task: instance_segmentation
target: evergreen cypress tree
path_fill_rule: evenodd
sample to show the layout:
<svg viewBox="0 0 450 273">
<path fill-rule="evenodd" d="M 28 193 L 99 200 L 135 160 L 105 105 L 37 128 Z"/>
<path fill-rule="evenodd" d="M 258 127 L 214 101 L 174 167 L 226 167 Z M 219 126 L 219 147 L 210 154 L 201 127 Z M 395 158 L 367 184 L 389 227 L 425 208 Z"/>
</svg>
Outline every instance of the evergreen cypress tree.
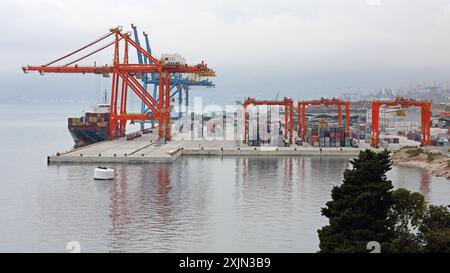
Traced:
<svg viewBox="0 0 450 273">
<path fill-rule="evenodd" d="M 387 179 L 386 174 L 391 168 L 391 163 L 388 151 L 377 153 L 370 150 L 360 151 L 360 153 L 358 157 L 350 161 L 354 168 L 345 170 L 344 175 L 343 184 L 339 186 L 334 187 L 331 194 L 332 200 L 326 203 L 326 207 L 322 209 L 322 215 L 326 216 L 329 220 L 329 224 L 318 230 L 320 241 L 320 252 L 367 252 L 366 246 L 369 241 L 378 241 L 382 246 L 388 247 L 392 239 L 392 234 L 387 223 L 388 214 L 391 204 L 391 191 L 393 187 L 391 181 Z"/>
</svg>

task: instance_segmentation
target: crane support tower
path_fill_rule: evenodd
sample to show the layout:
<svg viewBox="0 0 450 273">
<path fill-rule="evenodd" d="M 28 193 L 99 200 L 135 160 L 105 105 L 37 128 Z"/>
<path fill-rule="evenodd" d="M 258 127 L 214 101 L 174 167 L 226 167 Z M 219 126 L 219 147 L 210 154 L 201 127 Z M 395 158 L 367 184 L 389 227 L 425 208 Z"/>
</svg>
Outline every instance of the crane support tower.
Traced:
<svg viewBox="0 0 450 273">
<path fill-rule="evenodd" d="M 406 99 L 398 96 L 395 100 L 389 101 L 384 101 L 376 100 L 372 101 L 372 122 L 371 145 L 373 147 L 378 147 L 379 141 L 379 111 L 381 106 L 391 107 L 394 106 L 400 106 L 404 108 L 411 107 L 421 107 L 421 134 L 422 132 L 421 141 L 421 145 L 426 146 L 431 145 L 430 132 L 431 106 L 431 101 L 419 101 L 410 99 Z"/>
<path fill-rule="evenodd" d="M 286 97 L 281 101 L 273 100 L 275 101 L 269 100 L 258 100 L 249 97 L 245 100 L 243 105 L 244 107 L 244 127 L 243 142 L 245 145 L 246 141 L 248 132 L 246 110 L 249 105 L 253 105 L 257 106 L 261 105 L 274 106 L 284 106 L 285 110 L 284 112 L 285 120 L 285 138 L 289 138 L 289 143 L 292 144 L 293 136 L 293 121 L 294 103 L 292 99 Z M 289 136 L 288 135 L 289 131 Z"/>
<path fill-rule="evenodd" d="M 189 103 L 189 91 L 191 87 L 215 87 L 215 85 L 210 79 L 204 79 L 197 74 L 185 75 L 178 73 L 171 76 L 171 93 L 170 97 L 171 99 L 177 96 L 179 111 L 178 117 L 180 118 L 184 115 L 187 116 Z M 151 86 L 153 91 L 154 97 L 156 97 L 159 80 L 157 73 L 151 73 L 150 75 L 142 73 L 141 80 L 145 89 Z M 143 32 L 146 51 L 152 56 L 152 49 L 151 47 L 148 33 Z M 137 27 L 135 24 L 131 24 L 134 36 L 134 41 L 139 45 L 141 45 Z M 138 50 L 136 50 L 139 64 L 148 64 L 148 59 Z M 141 112 L 145 114 L 151 111 L 142 101 Z M 184 100 L 185 111 L 183 114 L 181 111 L 183 102 Z M 141 127 L 143 130 L 145 121 L 141 121 Z M 214 77 L 215 73 L 207 75 L 209 77 Z M 154 121 L 151 121 L 153 128 L 154 126 Z M 182 95 L 184 90 L 184 96 Z"/>
<path fill-rule="evenodd" d="M 298 104 L 297 115 L 298 113 L 298 135 L 303 141 L 306 134 L 306 111 L 308 106 L 318 106 L 323 105 L 328 107 L 331 106 L 338 106 L 338 126 L 342 128 L 342 107 L 345 107 L 346 119 L 345 129 L 346 133 L 349 133 L 350 123 L 350 102 L 341 100 L 342 99 L 334 98 L 330 99 L 322 97 L 320 100 L 303 101 L 299 101 Z"/>
<path fill-rule="evenodd" d="M 110 139 L 114 139 L 118 129 L 120 136 L 124 136 L 125 132 L 125 125 L 127 120 L 156 120 L 158 123 L 158 139 L 171 140 L 170 119 L 170 103 L 171 75 L 177 73 L 189 73 L 203 75 L 209 75 L 214 74 L 214 71 L 208 68 L 206 63 L 202 62 L 196 65 L 178 64 L 167 63 L 163 60 L 159 60 L 153 56 L 130 38 L 130 33 L 122 31 L 122 27 L 118 27 L 109 29 L 109 32 L 90 43 L 70 53 L 48 63 L 44 65 L 36 66 L 22 66 L 23 72 L 36 71 L 40 73 L 79 73 L 83 74 L 90 73 L 106 75 L 112 74 L 112 80 L 110 110 L 109 135 Z M 93 65 L 79 65 L 78 62 L 99 52 L 112 46 L 114 50 L 113 57 L 113 64 L 107 65 L 97 66 L 95 61 Z M 145 104 L 151 111 L 151 113 L 145 113 L 133 114 L 127 113 L 127 94 L 129 89 L 133 91 Z M 158 84 L 158 92 L 157 97 L 150 95 L 137 79 L 137 75 L 147 74 L 156 73 L 159 79 Z M 148 63 L 129 63 L 128 53 L 131 46 L 139 51 L 144 57 L 148 59 Z M 69 61 L 67 59 L 75 54 L 79 54 L 86 49 L 100 43 L 98 42 L 104 42 L 106 44 L 73 60 Z M 66 63 L 57 66 L 56 64 L 66 59 Z M 113 40 L 106 43 L 105 40 L 109 38 Z"/>
</svg>

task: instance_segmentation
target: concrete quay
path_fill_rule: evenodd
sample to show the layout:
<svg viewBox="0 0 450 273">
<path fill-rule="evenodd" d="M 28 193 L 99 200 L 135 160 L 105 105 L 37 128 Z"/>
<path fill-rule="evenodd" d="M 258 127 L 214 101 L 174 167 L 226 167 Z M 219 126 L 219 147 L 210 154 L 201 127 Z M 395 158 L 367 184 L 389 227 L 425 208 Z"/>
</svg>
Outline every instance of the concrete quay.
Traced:
<svg viewBox="0 0 450 273">
<path fill-rule="evenodd" d="M 371 147 L 365 143 L 360 144 L 360 148 L 352 148 L 344 147 L 340 148 L 330 147 L 319 148 L 300 146 L 294 144 L 289 147 L 253 147 L 242 144 L 242 141 L 232 140 L 186 140 L 178 138 L 165 144 L 161 144 L 155 141 L 155 135 L 142 135 L 144 136 L 131 140 L 124 138 L 101 142 L 64 152 L 57 153 L 47 158 L 49 164 L 75 163 L 169 163 L 173 162 L 182 155 L 205 156 L 357 156 L 361 150 L 363 150 Z M 400 145 L 391 145 L 388 150 L 396 150 L 400 148 Z M 380 152 L 383 149 L 373 149 Z"/>
</svg>

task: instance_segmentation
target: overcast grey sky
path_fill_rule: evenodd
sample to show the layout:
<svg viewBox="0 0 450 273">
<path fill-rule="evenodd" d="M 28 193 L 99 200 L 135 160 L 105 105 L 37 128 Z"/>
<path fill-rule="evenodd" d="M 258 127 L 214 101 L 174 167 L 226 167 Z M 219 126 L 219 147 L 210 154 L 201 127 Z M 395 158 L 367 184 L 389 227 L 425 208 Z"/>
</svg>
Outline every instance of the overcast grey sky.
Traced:
<svg viewBox="0 0 450 273">
<path fill-rule="evenodd" d="M 450 2 L 445 0 L 279 0 L 275 1 L 239 0 L 210 1 L 206 0 L 123 1 L 107 0 L 103 1 L 61 0 L 16 0 L 0 2 L 0 21 L 3 31 L 0 41 L 0 54 L 2 63 L 0 67 L 1 95 L 9 97 L 28 95 L 41 98 L 57 96 L 61 97 L 88 98 L 93 94 L 96 84 L 93 76 L 71 75 L 48 75 L 44 77 L 22 74 L 20 67 L 26 64 L 42 64 L 82 45 L 105 33 L 109 27 L 121 25 L 130 30 L 131 22 L 149 33 L 156 57 L 163 53 L 181 53 L 189 63 L 196 63 L 204 59 L 217 71 L 217 88 L 206 91 L 211 99 L 219 95 L 229 101 L 246 96 L 274 96 L 277 91 L 295 98 L 337 95 L 347 88 L 398 87 L 405 84 L 436 80 L 450 80 Z M 102 80 L 102 87 L 109 88 L 107 80 Z M 99 61 L 107 61 L 104 56 Z"/>
</svg>

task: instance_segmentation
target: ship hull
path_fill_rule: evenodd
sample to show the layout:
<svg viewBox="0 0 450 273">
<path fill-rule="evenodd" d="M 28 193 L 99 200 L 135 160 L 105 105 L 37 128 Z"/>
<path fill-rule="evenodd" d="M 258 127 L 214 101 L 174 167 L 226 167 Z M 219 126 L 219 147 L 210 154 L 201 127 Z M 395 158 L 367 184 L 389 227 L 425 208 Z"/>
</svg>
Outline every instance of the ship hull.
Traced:
<svg viewBox="0 0 450 273">
<path fill-rule="evenodd" d="M 108 134 L 107 130 L 98 130 L 98 128 L 80 127 L 70 127 L 69 125 L 69 131 L 75 143 L 75 147 L 80 147 L 91 144 L 103 141 L 108 139 Z"/>
<path fill-rule="evenodd" d="M 68 129 L 75 143 L 75 147 L 79 147 L 103 141 L 109 139 L 109 114 L 108 109 L 109 105 L 105 104 L 99 104 L 94 112 L 86 112 L 84 116 L 77 118 L 68 118 Z"/>
</svg>

